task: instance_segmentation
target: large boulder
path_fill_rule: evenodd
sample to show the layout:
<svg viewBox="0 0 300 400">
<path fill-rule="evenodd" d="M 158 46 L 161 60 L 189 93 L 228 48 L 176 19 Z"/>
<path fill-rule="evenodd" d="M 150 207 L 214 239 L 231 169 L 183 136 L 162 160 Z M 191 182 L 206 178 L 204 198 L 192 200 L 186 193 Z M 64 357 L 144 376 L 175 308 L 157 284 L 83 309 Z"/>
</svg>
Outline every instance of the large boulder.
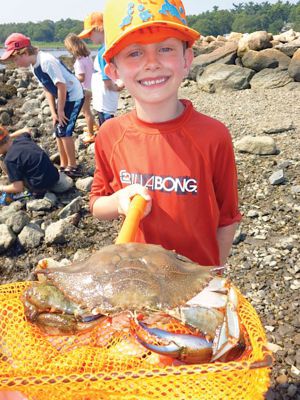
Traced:
<svg viewBox="0 0 300 400">
<path fill-rule="evenodd" d="M 267 48 L 271 48 L 272 46 L 271 40 L 273 39 L 272 35 L 265 31 L 258 31 L 252 33 L 248 35 L 243 36 L 240 40 L 238 44 L 238 48 L 237 53 L 239 57 L 243 57 L 243 56 L 247 51 L 252 50 L 259 51 Z"/>
<path fill-rule="evenodd" d="M 197 81 L 197 77 L 200 71 L 202 74 L 203 69 L 207 66 L 214 63 L 230 64 L 234 64 L 236 58 L 237 46 L 237 42 L 229 42 L 220 47 L 216 48 L 213 52 L 206 54 L 202 54 L 194 59 L 189 73 L 189 78 Z"/>
<path fill-rule="evenodd" d="M 272 89 L 282 87 L 287 85 L 293 81 L 286 70 L 282 70 L 277 68 L 278 69 L 265 69 L 255 74 L 250 83 L 251 88 L 258 89 Z"/>
<path fill-rule="evenodd" d="M 276 49 L 280 51 L 286 55 L 290 57 L 293 57 L 294 53 L 300 48 L 300 38 L 299 38 L 287 43 L 280 43 L 274 47 Z"/>
<path fill-rule="evenodd" d="M 266 68 L 274 68 L 278 67 L 278 61 L 272 57 L 270 57 L 267 55 L 263 54 L 263 51 L 259 51 L 249 50 L 244 55 L 241 60 L 244 67 L 252 69 L 258 72 Z"/>
<path fill-rule="evenodd" d="M 249 83 L 251 79 L 255 72 L 249 69 L 234 65 L 217 64 L 213 64 L 208 66 L 205 70 L 202 75 L 197 77 L 198 87 L 202 90 L 211 93 L 224 90 L 241 90 L 249 88 Z"/>
<path fill-rule="evenodd" d="M 291 61 L 290 57 L 289 57 L 278 50 L 273 48 L 269 48 L 264 50 L 259 51 L 249 50 L 242 58 L 242 63 L 245 67 L 250 68 L 258 72 L 265 68 L 274 68 L 279 67 L 282 69 L 288 69 L 289 65 Z"/>
<path fill-rule="evenodd" d="M 274 35 L 273 39 L 283 43 L 287 43 L 291 42 L 299 37 L 299 33 L 295 32 L 293 29 L 289 29 L 289 30 L 278 35 Z"/>
<path fill-rule="evenodd" d="M 291 78 L 293 78 L 295 81 L 300 82 L 300 47 L 295 53 L 292 59 L 288 69 L 288 72 Z"/>
</svg>

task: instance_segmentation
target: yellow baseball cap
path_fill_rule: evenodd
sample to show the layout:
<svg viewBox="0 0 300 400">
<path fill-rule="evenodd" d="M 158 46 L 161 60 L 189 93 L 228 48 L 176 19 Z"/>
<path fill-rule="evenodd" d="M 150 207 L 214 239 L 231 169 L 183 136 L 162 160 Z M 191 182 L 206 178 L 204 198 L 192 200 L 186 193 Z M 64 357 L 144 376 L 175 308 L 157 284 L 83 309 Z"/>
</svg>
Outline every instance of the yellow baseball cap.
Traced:
<svg viewBox="0 0 300 400">
<path fill-rule="evenodd" d="M 98 28 L 102 28 L 103 26 L 103 14 L 99 12 L 93 12 L 85 17 L 84 22 L 84 30 L 80 33 L 77 36 L 82 39 L 84 38 L 88 38 L 90 35 L 93 29 Z"/>
<path fill-rule="evenodd" d="M 102 57 L 108 62 L 123 49 L 129 45 L 135 43 L 145 43 L 143 44 L 158 42 L 165 40 L 166 38 L 173 37 L 188 43 L 190 48 L 201 35 L 195 30 L 187 26 L 185 11 L 181 0 L 107 0 L 103 14 L 106 50 Z"/>
</svg>

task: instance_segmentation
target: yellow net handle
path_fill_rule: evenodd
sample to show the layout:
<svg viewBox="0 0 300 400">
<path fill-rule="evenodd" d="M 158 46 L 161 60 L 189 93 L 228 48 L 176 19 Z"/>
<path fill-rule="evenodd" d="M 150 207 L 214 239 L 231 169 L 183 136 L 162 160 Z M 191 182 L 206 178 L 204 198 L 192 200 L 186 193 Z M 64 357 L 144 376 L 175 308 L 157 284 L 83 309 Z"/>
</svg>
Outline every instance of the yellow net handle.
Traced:
<svg viewBox="0 0 300 400">
<path fill-rule="evenodd" d="M 116 244 L 128 243 L 129 242 L 134 242 L 137 230 L 141 219 L 144 213 L 147 201 L 143 197 L 139 195 L 135 195 L 132 200 L 127 214 L 116 240 Z"/>
</svg>

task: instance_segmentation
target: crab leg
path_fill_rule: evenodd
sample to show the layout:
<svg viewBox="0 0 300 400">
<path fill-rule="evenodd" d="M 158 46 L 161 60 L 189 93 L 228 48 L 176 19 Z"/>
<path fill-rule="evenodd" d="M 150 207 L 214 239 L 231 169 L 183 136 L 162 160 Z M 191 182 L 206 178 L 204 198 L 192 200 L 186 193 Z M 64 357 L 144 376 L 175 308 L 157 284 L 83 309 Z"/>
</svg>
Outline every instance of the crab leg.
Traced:
<svg viewBox="0 0 300 400">
<path fill-rule="evenodd" d="M 237 353 L 236 358 L 244 349 L 244 344 L 242 338 L 239 320 L 238 311 L 238 298 L 235 289 L 231 287 L 228 294 L 228 301 L 225 308 L 225 312 L 224 321 L 220 329 L 219 334 L 216 335 L 213 345 L 213 356 L 211 360 L 212 362 L 220 359 L 226 355 L 227 357 L 230 352 L 235 350 Z"/>
<path fill-rule="evenodd" d="M 164 345 L 155 345 L 147 343 L 139 334 L 138 332 L 135 332 L 136 339 L 146 348 L 156 353 L 174 358 L 189 364 L 200 363 L 204 363 L 210 361 L 212 354 L 212 343 L 203 338 L 197 336 L 184 334 L 177 334 L 168 332 L 161 329 L 147 327 L 147 325 L 137 320 L 137 323 L 142 330 L 144 330 L 156 338 L 157 341 L 162 340 L 167 343 Z"/>
</svg>

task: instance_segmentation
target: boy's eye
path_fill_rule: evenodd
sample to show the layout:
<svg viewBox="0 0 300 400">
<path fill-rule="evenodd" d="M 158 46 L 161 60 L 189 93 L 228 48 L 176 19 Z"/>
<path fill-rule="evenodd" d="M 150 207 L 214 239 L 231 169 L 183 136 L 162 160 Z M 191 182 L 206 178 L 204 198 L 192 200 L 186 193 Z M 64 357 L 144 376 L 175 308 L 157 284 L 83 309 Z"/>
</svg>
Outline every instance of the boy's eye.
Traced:
<svg viewBox="0 0 300 400">
<path fill-rule="evenodd" d="M 171 52 L 173 49 L 169 47 L 162 47 L 160 50 L 160 52 L 166 53 L 167 52 Z"/>
<path fill-rule="evenodd" d="M 137 57 L 141 55 L 141 51 L 139 50 L 134 50 L 129 53 L 129 57 Z"/>
</svg>

